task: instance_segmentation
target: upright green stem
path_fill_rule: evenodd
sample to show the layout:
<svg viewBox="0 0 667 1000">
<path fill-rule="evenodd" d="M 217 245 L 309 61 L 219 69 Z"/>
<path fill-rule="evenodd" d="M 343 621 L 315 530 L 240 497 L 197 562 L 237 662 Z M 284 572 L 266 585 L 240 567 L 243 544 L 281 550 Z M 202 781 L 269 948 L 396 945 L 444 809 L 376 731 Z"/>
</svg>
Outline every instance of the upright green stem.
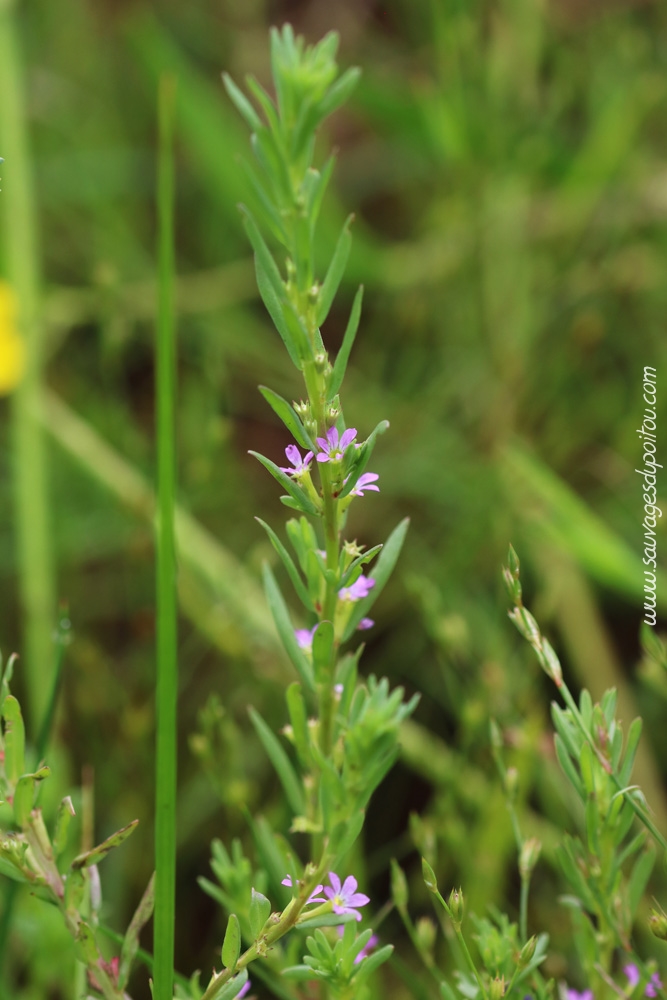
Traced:
<svg viewBox="0 0 667 1000">
<path fill-rule="evenodd" d="M 17 298 L 19 327 L 27 348 L 27 367 L 23 380 L 14 393 L 12 411 L 14 501 L 19 589 L 24 625 L 22 662 L 27 675 L 26 695 L 29 723 L 34 732 L 38 732 L 46 709 L 50 686 L 45 673 L 53 662 L 51 633 L 56 605 L 52 549 L 50 542 L 44 434 L 37 417 L 37 406 L 43 370 L 43 325 L 40 319 L 39 287 L 40 283 L 35 200 L 30 158 L 22 63 L 15 13 L 15 4 L 9 0 L 0 0 L 0 131 L 1 151 L 6 160 L 2 195 L 4 272 Z"/>
<path fill-rule="evenodd" d="M 175 359 L 173 296 L 174 251 L 173 232 L 174 177 L 172 143 L 175 96 L 175 79 L 165 76 L 160 80 L 159 103 L 158 221 L 159 229 L 159 299 L 157 341 L 157 415 L 158 485 L 157 551 L 157 661 L 156 818 L 155 846 L 156 864 L 154 931 L 154 1000 L 173 1000 L 175 901 L 177 747 L 177 603 L 174 523 L 175 465 L 174 423 Z"/>
</svg>

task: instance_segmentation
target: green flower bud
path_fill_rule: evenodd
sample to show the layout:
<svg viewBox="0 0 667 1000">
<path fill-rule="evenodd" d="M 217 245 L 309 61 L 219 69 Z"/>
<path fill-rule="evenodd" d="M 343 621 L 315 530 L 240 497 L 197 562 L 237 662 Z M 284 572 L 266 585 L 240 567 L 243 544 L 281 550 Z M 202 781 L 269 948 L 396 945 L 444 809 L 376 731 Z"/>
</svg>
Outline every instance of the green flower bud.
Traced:
<svg viewBox="0 0 667 1000">
<path fill-rule="evenodd" d="M 504 781 L 506 794 L 511 802 L 515 802 L 518 790 L 519 782 L 519 773 L 516 767 L 511 766 L 506 772 Z"/>
<path fill-rule="evenodd" d="M 501 977 L 493 979 L 490 984 L 488 994 L 490 1000 L 501 1000 L 505 993 L 505 983 L 504 978 L 502 975 Z"/>
<path fill-rule="evenodd" d="M 665 913 L 652 910 L 648 921 L 649 927 L 654 936 L 662 940 L 667 940 L 667 916 Z"/>
<path fill-rule="evenodd" d="M 417 937 L 421 946 L 427 954 L 431 954 L 433 950 L 436 938 L 437 930 L 435 923 L 429 916 L 423 916 L 417 921 L 416 928 Z"/>
<path fill-rule="evenodd" d="M 535 866 L 540 855 L 542 846 L 540 841 L 535 838 L 528 838 L 523 844 L 521 848 L 519 862 L 519 868 L 521 876 L 524 880 L 530 876 Z"/>
<path fill-rule="evenodd" d="M 453 920 L 455 923 L 460 925 L 462 921 L 464 912 L 464 900 L 462 890 L 460 887 L 458 890 L 454 889 L 451 891 L 448 902 L 449 909 Z"/>
<path fill-rule="evenodd" d="M 438 890 L 438 886 L 436 877 L 434 871 L 425 858 L 422 858 L 422 872 L 424 881 L 426 886 L 432 893 L 436 893 Z"/>
<path fill-rule="evenodd" d="M 528 966 L 535 953 L 537 941 L 537 938 L 534 934 L 526 943 L 521 950 L 517 964 L 519 969 L 523 969 Z"/>
<path fill-rule="evenodd" d="M 400 911 L 406 908 L 408 900 L 408 887 L 405 875 L 395 859 L 391 860 L 391 883 L 392 897 L 396 906 Z"/>
</svg>

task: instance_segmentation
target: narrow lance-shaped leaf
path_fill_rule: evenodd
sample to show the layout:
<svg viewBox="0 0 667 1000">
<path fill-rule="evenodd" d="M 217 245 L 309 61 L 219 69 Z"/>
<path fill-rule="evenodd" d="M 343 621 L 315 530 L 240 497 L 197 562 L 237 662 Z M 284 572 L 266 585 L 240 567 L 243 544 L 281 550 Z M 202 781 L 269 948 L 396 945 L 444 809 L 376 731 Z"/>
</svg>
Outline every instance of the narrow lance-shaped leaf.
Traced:
<svg viewBox="0 0 667 1000">
<path fill-rule="evenodd" d="M 656 851 L 653 844 L 649 843 L 646 848 L 638 858 L 633 867 L 628 884 L 628 892 L 630 915 L 634 918 L 641 902 L 654 865 Z"/>
<path fill-rule="evenodd" d="M 28 824 L 34 800 L 34 794 L 35 780 L 32 775 L 23 775 L 17 783 L 14 791 L 13 804 L 15 821 L 19 827 L 24 828 Z"/>
<path fill-rule="evenodd" d="M 152 917 L 155 899 L 155 872 L 150 877 L 148 884 L 126 931 L 121 949 L 118 976 L 118 985 L 121 990 L 127 985 L 133 961 L 139 948 L 139 937 L 143 928 Z"/>
<path fill-rule="evenodd" d="M 333 624 L 329 621 L 322 621 L 318 626 L 313 636 L 312 649 L 313 664 L 316 681 L 325 681 L 329 672 L 333 653 L 334 633 L 334 629 Z"/>
<path fill-rule="evenodd" d="M 219 989 L 211 995 L 211 1000 L 234 1000 L 238 995 L 242 988 L 248 980 L 248 971 L 244 968 L 232 979 L 225 983 L 221 983 Z"/>
<path fill-rule="evenodd" d="M 253 887 L 251 891 L 251 900 L 249 912 L 249 917 L 252 934 L 256 940 L 270 915 L 271 909 L 270 901 Z"/>
<path fill-rule="evenodd" d="M 67 846 L 67 839 L 70 822 L 75 813 L 74 807 L 70 796 L 66 796 L 61 802 L 56 817 L 53 842 L 54 855 L 57 859 Z"/>
<path fill-rule="evenodd" d="M 383 420 L 376 426 L 367 439 L 362 445 L 347 478 L 348 482 L 343 488 L 338 495 L 339 499 L 343 499 L 354 489 L 356 484 L 367 465 L 373 450 L 377 436 L 385 432 L 390 426 L 388 420 Z"/>
<path fill-rule="evenodd" d="M 345 222 L 336 245 L 325 279 L 320 290 L 316 319 L 318 327 L 322 325 L 327 317 L 343 276 L 348 260 L 352 242 L 352 237 L 350 231 L 350 226 L 354 216 L 350 215 Z"/>
<path fill-rule="evenodd" d="M 266 531 L 271 541 L 273 546 L 279 555 L 299 597 L 306 608 L 310 611 L 315 611 L 307 589 L 296 566 L 289 553 L 276 534 L 270 526 L 257 517 L 255 518 Z"/>
<path fill-rule="evenodd" d="M 333 84 L 320 104 L 320 112 L 322 118 L 326 117 L 340 106 L 347 101 L 352 92 L 355 88 L 361 76 L 361 70 L 357 67 L 351 67 Z"/>
<path fill-rule="evenodd" d="M 334 364 L 328 387 L 329 402 L 338 393 L 343 381 L 350 354 L 357 332 L 360 320 L 363 295 L 363 286 L 360 286 L 355 296 L 342 343 Z"/>
<path fill-rule="evenodd" d="M 269 388 L 260 385 L 259 390 L 265 399 L 293 436 L 299 445 L 313 452 L 317 450 L 301 421 L 288 401 Z"/>
<path fill-rule="evenodd" d="M 618 776 L 621 786 L 624 787 L 629 783 L 642 730 L 642 722 L 641 718 L 635 718 L 630 726 L 628 732 L 625 754 Z"/>
<path fill-rule="evenodd" d="M 304 767 L 309 767 L 309 746 L 307 712 L 305 702 L 300 684 L 294 682 L 289 685 L 286 694 L 286 698 L 295 745 L 300 761 Z"/>
<path fill-rule="evenodd" d="M 232 913 L 229 917 L 222 947 L 221 956 L 223 964 L 226 968 L 234 970 L 240 954 L 241 940 L 241 935 L 239 921 L 237 915 Z"/>
<path fill-rule="evenodd" d="M 2 715 L 5 721 L 4 746 L 5 758 L 4 762 L 6 775 L 10 783 L 14 785 L 25 771 L 25 728 L 19 702 L 13 695 L 9 695 L 5 698 L 2 710 Z"/>
<path fill-rule="evenodd" d="M 259 461 L 283 487 L 292 498 L 299 505 L 298 509 L 316 515 L 320 513 L 319 509 L 305 492 L 290 476 L 285 473 L 269 459 L 257 452 L 250 450 L 249 453 Z"/>
<path fill-rule="evenodd" d="M 301 680 L 308 690 L 314 693 L 314 682 L 311 666 L 298 645 L 288 611 L 277 583 L 269 566 L 265 564 L 263 570 L 264 583 L 267 600 L 283 645 Z"/>
<path fill-rule="evenodd" d="M 239 112 L 253 131 L 257 131 L 263 127 L 262 122 L 255 110 L 242 92 L 227 73 L 222 73 L 223 82 L 229 96 Z"/>
<path fill-rule="evenodd" d="M 296 815 L 301 815 L 305 810 L 305 803 L 301 783 L 286 753 L 277 738 L 258 712 L 252 706 L 248 710 L 251 720 L 259 738 L 277 774 L 291 808 Z"/>
<path fill-rule="evenodd" d="M 362 618 L 366 616 L 372 605 L 383 589 L 398 559 L 409 525 L 409 518 L 406 518 L 396 527 L 385 543 L 376 565 L 373 570 L 373 577 L 375 584 L 368 597 L 356 603 L 354 610 L 344 634 L 344 641 L 350 638 Z"/>
<path fill-rule="evenodd" d="M 134 831 L 139 823 L 138 818 L 119 830 L 106 839 L 99 845 L 91 850 L 83 853 L 79 855 L 72 861 L 71 866 L 73 870 L 97 864 L 114 848 L 123 843 Z"/>
</svg>

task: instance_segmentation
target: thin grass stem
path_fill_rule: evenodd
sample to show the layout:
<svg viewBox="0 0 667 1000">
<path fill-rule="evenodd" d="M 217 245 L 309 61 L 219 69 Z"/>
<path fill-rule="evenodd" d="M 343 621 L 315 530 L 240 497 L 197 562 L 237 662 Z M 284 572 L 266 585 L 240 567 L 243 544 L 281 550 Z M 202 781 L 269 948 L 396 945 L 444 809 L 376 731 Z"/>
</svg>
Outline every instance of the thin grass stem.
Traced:
<svg viewBox="0 0 667 1000">
<path fill-rule="evenodd" d="M 154 1000 L 172 1000 L 173 987 L 175 910 L 177 739 L 177 604 L 174 519 L 175 499 L 175 436 L 174 432 L 175 346 L 173 295 L 174 255 L 174 186 L 173 143 L 176 85 L 174 77 L 162 76 L 159 88 L 158 239 L 159 300 L 157 335 L 156 417 L 157 433 L 157 489 L 158 495 L 156 537 L 157 561 L 157 680 L 156 703 L 157 727 L 156 752 L 156 828 L 155 837 L 156 873 L 154 928 Z"/>
</svg>

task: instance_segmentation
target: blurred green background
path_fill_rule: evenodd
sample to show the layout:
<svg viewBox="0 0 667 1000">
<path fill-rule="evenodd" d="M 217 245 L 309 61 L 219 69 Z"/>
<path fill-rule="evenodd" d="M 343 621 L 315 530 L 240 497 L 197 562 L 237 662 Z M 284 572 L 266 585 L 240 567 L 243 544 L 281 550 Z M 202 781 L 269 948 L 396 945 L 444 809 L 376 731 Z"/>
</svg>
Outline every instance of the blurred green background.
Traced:
<svg viewBox="0 0 667 1000">
<path fill-rule="evenodd" d="M 1 402 L 0 645 L 5 655 L 18 650 L 17 691 L 34 721 L 48 688 L 57 600 L 66 600 L 72 623 L 46 809 L 86 780 L 95 800 L 84 812 L 98 840 L 137 816 L 142 822 L 133 839 L 101 866 L 109 925 L 123 930 L 152 869 L 154 581 L 150 486 L 154 472 L 155 158 L 157 80 L 165 70 L 178 76 L 177 243 L 181 745 L 177 964 L 186 973 L 218 962 L 223 918 L 195 882 L 208 871 L 210 838 L 240 836 L 251 850 L 244 807 L 284 828 L 288 813 L 246 714 L 251 703 L 278 729 L 287 719 L 281 692 L 292 673 L 280 651 L 258 581 L 262 560 L 276 558 L 253 514 L 279 529 L 285 519 L 275 483 L 246 452 L 253 447 L 279 462 L 288 439 L 255 387 L 263 383 L 296 400 L 302 388 L 255 290 L 252 262 L 236 204 L 248 194 L 238 158 L 248 152 L 248 135 L 220 85 L 222 69 L 240 83 L 249 71 L 269 86 L 268 27 L 288 20 L 312 42 L 333 28 L 341 32 L 340 64 L 363 67 L 362 83 L 320 144 L 338 148 L 338 164 L 321 225 L 323 262 L 348 211 L 356 212 L 352 261 L 323 339 L 336 352 L 357 284 L 365 284 L 365 310 L 344 393 L 345 416 L 363 438 L 382 417 L 392 423 L 373 455 L 383 492 L 354 503 L 348 530 L 366 545 L 381 541 L 406 513 L 413 522 L 397 573 L 378 605 L 363 667 L 423 696 L 415 718 L 404 730 L 402 758 L 374 799 L 356 867 L 378 910 L 389 896 L 388 860 L 396 856 L 410 874 L 414 915 L 431 913 L 419 873 L 419 852 L 428 853 L 443 885 L 462 884 L 469 906 L 481 914 L 489 901 L 517 912 L 518 882 L 510 825 L 489 751 L 489 716 L 505 731 L 508 762 L 520 767 L 523 826 L 545 843 L 531 906 L 530 930 L 552 933 L 551 976 L 569 971 L 568 918 L 555 902 L 561 886 L 551 858 L 558 825 L 581 822 L 554 764 L 548 709 L 552 692 L 506 617 L 499 570 L 510 540 L 520 554 L 528 601 L 559 651 L 572 686 L 619 687 L 622 719 L 642 713 L 647 731 L 636 774 L 665 829 L 666 685 L 641 658 L 638 635 L 642 604 L 640 450 L 643 367 L 657 367 L 659 407 L 664 408 L 667 217 L 667 8 L 658 2 L 502 0 L 188 0 L 34 0 L 0 7 L 3 52 L 20 53 L 21 65 L 0 59 L 3 274 L 36 309 L 31 335 L 44 364 Z M 72 996 L 72 949 L 45 905 L 20 894 L 4 956 L 2 993 L 17 1000 L 54 1000 Z M 378 996 L 405 997 L 400 963 L 416 963 L 398 920 L 390 913 L 380 933 L 399 947 Z M 34 244 L 24 238 L 21 211 L 34 197 Z M 142 972 L 132 990 L 136 1000 L 149 996 Z M 667 582 L 662 578 L 658 596 L 664 623 Z"/>
</svg>

